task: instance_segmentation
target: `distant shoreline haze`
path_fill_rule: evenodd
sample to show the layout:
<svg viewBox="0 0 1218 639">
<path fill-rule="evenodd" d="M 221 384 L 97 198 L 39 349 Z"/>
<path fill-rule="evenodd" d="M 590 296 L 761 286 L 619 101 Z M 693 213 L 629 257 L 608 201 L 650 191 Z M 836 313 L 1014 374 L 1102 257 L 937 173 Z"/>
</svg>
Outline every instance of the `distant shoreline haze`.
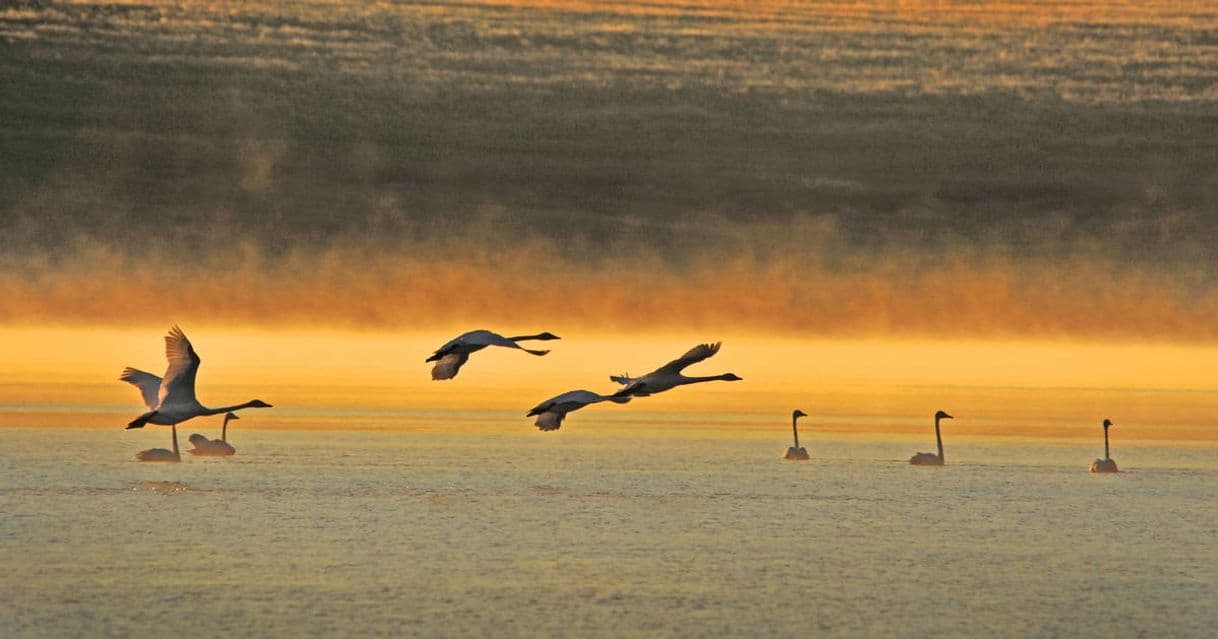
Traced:
<svg viewBox="0 0 1218 639">
<path fill-rule="evenodd" d="M 1209 45 L 1218 9 L 1210 2 L 749 3 L 692 0 L 676 4 L 508 2 L 371 5 L 360 3 L 20 3 L 0 14 L 6 59 L 0 71 L 0 141 L 0 323 L 131 324 L 150 315 L 252 325 L 311 324 L 401 330 L 471 323 L 520 324 L 555 318 L 600 330 L 744 329 L 800 336 L 1083 339 L 1212 342 L 1218 337 L 1218 119 L 1218 50 Z"/>
</svg>

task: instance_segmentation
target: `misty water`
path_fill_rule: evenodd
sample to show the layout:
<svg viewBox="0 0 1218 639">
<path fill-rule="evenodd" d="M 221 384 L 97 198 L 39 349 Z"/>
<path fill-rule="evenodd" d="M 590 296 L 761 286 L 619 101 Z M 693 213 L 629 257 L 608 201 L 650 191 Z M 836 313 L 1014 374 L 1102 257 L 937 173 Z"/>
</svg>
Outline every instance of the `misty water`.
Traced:
<svg viewBox="0 0 1218 639">
<path fill-rule="evenodd" d="M 588 431 L 570 423 L 550 435 L 519 427 L 492 434 L 438 430 L 381 432 L 235 430 L 229 434 L 239 452 L 234 458 L 186 458 L 181 464 L 140 464 L 131 458 L 140 447 L 168 445 L 167 433 L 65 428 L 0 428 L 0 635 L 8 636 L 471 636 L 599 635 L 604 636 L 1212 636 L 1218 626 L 1218 453 L 1212 443 L 1120 442 L 1112 451 L 1124 473 L 1106 476 L 1086 472 L 1103 445 L 1097 442 L 955 437 L 947 441 L 947 467 L 918 469 L 903 461 L 916 451 L 933 449 L 933 436 L 855 436 L 800 432 L 812 462 L 781 460 L 789 441 L 772 433 L 708 432 L 656 424 L 620 432 Z"/>
</svg>

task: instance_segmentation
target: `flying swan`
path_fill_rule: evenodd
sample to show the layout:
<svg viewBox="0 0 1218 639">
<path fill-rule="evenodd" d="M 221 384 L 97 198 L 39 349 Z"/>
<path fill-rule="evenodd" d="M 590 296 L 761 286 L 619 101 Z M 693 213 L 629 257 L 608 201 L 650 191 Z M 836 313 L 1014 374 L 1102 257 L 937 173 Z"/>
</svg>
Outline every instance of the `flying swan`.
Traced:
<svg viewBox="0 0 1218 639">
<path fill-rule="evenodd" d="M 920 452 L 911 457 L 909 463 L 916 465 L 928 465 L 941 466 L 945 464 L 945 459 L 940 430 L 940 419 L 953 419 L 953 417 L 945 412 L 941 410 L 934 414 L 936 439 L 938 451 L 937 455 L 933 453 Z"/>
<path fill-rule="evenodd" d="M 125 369 L 119 379 L 133 384 L 140 390 L 142 398 L 150 410 L 130 422 L 126 429 L 143 428 L 146 424 L 167 425 L 172 428 L 174 450 L 152 449 L 137 454 L 137 458 L 143 461 L 180 461 L 177 443 L 176 424 L 196 417 L 221 414 L 248 408 L 272 407 L 267 403 L 256 399 L 242 404 L 211 409 L 204 406 L 196 399 L 195 382 L 201 360 L 180 328 L 174 325 L 165 339 L 166 355 L 169 365 L 163 379 L 157 385 L 155 394 L 151 391 L 154 375 L 131 368 Z"/>
<path fill-rule="evenodd" d="M 651 372 L 639 377 L 633 378 L 625 374 L 618 376 L 611 376 L 610 380 L 624 386 L 615 395 L 624 395 L 643 397 L 669 390 L 675 387 L 695 383 L 713 381 L 739 381 L 743 379 L 732 373 L 700 377 L 683 375 L 682 370 L 689 366 L 709 358 L 717 353 L 721 346 L 721 341 L 713 344 L 699 344 L 680 357 Z"/>
<path fill-rule="evenodd" d="M 1104 419 L 1102 426 L 1104 431 L 1105 457 L 1102 459 L 1097 459 L 1090 465 L 1090 472 L 1094 473 L 1107 472 L 1119 472 L 1116 462 L 1109 457 L 1109 442 L 1108 431 L 1109 427 L 1113 425 L 1108 419 Z"/>
<path fill-rule="evenodd" d="M 605 401 L 609 401 L 620 404 L 624 404 L 630 401 L 630 396 L 618 394 L 610 395 L 602 395 L 586 390 L 573 390 L 554 397 L 539 404 L 527 413 L 526 417 L 538 416 L 535 424 L 541 431 L 552 431 L 560 428 L 563 420 L 568 413 L 578 410 L 588 405 Z"/>
<path fill-rule="evenodd" d="M 533 355 L 540 356 L 547 354 L 550 350 L 531 350 L 518 345 L 518 341 L 545 340 L 556 340 L 561 338 L 548 332 L 532 335 L 506 337 L 488 330 L 475 330 L 463 334 L 446 343 L 425 361 L 436 363 L 431 372 L 433 380 L 445 380 L 454 378 L 462 367 L 468 360 L 470 354 L 490 346 L 499 346 L 519 349 Z"/>
</svg>

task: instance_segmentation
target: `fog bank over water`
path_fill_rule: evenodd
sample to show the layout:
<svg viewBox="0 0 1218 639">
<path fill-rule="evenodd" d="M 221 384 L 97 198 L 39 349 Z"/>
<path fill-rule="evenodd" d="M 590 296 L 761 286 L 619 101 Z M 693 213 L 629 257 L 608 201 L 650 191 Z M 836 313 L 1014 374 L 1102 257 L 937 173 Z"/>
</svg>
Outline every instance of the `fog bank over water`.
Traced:
<svg viewBox="0 0 1218 639">
<path fill-rule="evenodd" d="M 252 243 L 135 255 L 81 242 L 65 254 L 42 254 L 0 274 L 0 321 L 8 323 L 166 324 L 185 318 L 202 318 L 211 323 L 415 329 L 445 328 L 455 325 L 573 325 L 595 330 L 697 330 L 772 331 L 795 336 L 875 336 L 1140 338 L 1194 341 L 1218 338 L 1218 297 L 1205 270 L 1185 274 L 1090 255 L 1062 262 L 1037 261 L 951 249 L 927 254 L 851 252 L 826 239 L 804 243 L 788 238 L 709 243 L 705 250 L 677 246 L 669 253 L 625 248 L 600 257 L 570 245 L 514 240 L 509 236 L 498 251 L 472 241 L 467 248 L 378 244 L 292 249 L 272 257 Z M 773 226 L 768 231 L 801 233 L 799 228 Z"/>
<path fill-rule="evenodd" d="M 0 12 L 0 85 L 17 89 L 0 93 L 0 322 L 110 324 L 204 316 L 213 321 L 403 328 L 558 320 L 600 329 L 732 327 L 804 335 L 1056 336 L 1194 341 L 1218 337 L 1218 137 L 1214 6 L 1201 0 L 1128 3 L 1058 2 L 749 3 L 697 0 L 663 5 L 568 1 L 413 4 L 152 2 L 144 4 L 20 2 Z"/>
</svg>

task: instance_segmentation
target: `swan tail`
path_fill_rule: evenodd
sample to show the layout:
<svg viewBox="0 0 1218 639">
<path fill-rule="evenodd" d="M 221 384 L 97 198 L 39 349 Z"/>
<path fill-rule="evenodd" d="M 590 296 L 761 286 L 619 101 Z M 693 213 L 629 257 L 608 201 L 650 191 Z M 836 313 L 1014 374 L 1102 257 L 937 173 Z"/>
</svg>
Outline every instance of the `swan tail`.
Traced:
<svg viewBox="0 0 1218 639">
<path fill-rule="evenodd" d="M 128 423 L 125 429 L 134 429 L 143 428 L 158 411 L 149 411 Z"/>
</svg>

